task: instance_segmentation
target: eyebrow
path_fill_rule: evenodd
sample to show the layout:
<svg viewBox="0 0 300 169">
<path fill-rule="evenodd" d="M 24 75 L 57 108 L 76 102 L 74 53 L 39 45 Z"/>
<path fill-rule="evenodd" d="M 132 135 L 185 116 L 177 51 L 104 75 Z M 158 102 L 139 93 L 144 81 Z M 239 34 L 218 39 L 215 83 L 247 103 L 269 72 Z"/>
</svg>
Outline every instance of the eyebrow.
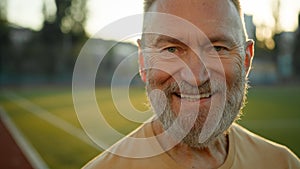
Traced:
<svg viewBox="0 0 300 169">
<path fill-rule="evenodd" d="M 227 34 L 223 33 L 219 34 L 215 34 L 209 35 L 207 37 L 209 41 L 206 42 L 203 44 L 203 42 L 199 44 L 205 45 L 209 44 L 207 43 L 209 42 L 212 44 L 218 42 L 224 43 L 230 46 L 233 46 L 238 44 L 240 43 L 233 38 L 234 37 L 227 36 Z M 163 46 L 164 43 L 168 43 L 182 45 L 186 46 L 188 45 L 184 43 L 182 39 L 181 41 L 180 38 L 176 38 L 164 35 L 157 35 L 154 39 L 153 37 L 153 41 L 151 45 L 151 46 L 159 48 Z"/>
<path fill-rule="evenodd" d="M 158 37 L 156 37 L 152 45 L 155 47 L 160 47 L 164 44 L 162 43 L 169 43 L 181 45 L 185 45 L 186 46 L 180 39 L 178 39 L 164 35 L 158 35 Z"/>
<path fill-rule="evenodd" d="M 211 43 L 221 42 L 224 43 L 229 44 L 227 45 L 232 46 L 238 44 L 238 40 L 237 42 L 233 37 L 227 36 L 227 34 L 215 34 L 213 35 L 209 35 L 208 38 Z"/>
</svg>

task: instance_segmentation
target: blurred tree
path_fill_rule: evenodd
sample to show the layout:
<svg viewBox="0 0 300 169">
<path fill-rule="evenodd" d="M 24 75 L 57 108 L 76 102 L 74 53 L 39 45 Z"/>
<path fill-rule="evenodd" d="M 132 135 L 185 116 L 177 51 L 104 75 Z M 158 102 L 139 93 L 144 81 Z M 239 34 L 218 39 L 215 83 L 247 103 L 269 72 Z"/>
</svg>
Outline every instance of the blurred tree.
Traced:
<svg viewBox="0 0 300 169">
<path fill-rule="evenodd" d="M 1 0 L 0 3 L 0 40 L 1 38 L 0 44 L 8 43 L 6 42 L 10 39 L 8 39 L 8 31 L 9 31 L 7 19 L 7 0 Z"/>
<path fill-rule="evenodd" d="M 300 14 L 299 12 L 298 19 L 298 28 L 296 34 L 294 46 L 293 58 L 293 62 L 294 74 L 296 76 L 299 78 L 300 78 Z"/>
<path fill-rule="evenodd" d="M 257 38 L 259 42 L 258 43 L 259 47 L 264 48 L 271 50 L 273 50 L 275 47 L 274 35 L 281 33 L 280 20 L 279 21 L 280 16 L 281 4 L 281 0 L 272 0 L 271 3 L 272 13 L 274 24 L 269 24 L 263 23 L 259 25 L 257 25 Z"/>
<path fill-rule="evenodd" d="M 49 1 L 50 0 L 44 0 L 43 12 L 45 20 L 44 23 L 51 23 L 55 25 L 55 27 L 56 27 L 60 28 L 61 32 L 65 34 L 72 34 L 72 36 L 85 36 L 85 32 L 84 27 L 86 19 L 86 15 L 87 11 L 86 6 L 86 1 L 88 0 L 55 0 L 55 7 L 53 7 Z"/>
<path fill-rule="evenodd" d="M 6 62 L 7 57 L 4 56 L 8 55 L 8 50 L 10 42 L 9 37 L 9 28 L 7 20 L 7 10 L 6 12 L 7 6 L 7 0 L 1 0 L 0 3 L 0 82 L 4 81 L 2 79 L 5 70 L 5 66 L 7 65 L 3 64 Z"/>
<path fill-rule="evenodd" d="M 7 0 L 1 0 L 0 3 L 0 19 L 2 20 L 6 20 L 7 14 Z"/>
<path fill-rule="evenodd" d="M 273 1 L 272 6 L 272 14 L 275 22 L 274 24 L 273 33 L 273 37 L 276 33 L 277 34 L 281 33 L 282 30 L 280 26 L 280 21 L 279 17 L 280 19 L 281 5 L 281 1 L 279 0 L 273 0 L 272 3 Z"/>
<path fill-rule="evenodd" d="M 64 33 L 72 32 L 72 34 L 81 34 L 85 33 L 84 28 L 84 26 L 86 18 L 86 0 L 72 0 L 70 6 L 68 6 L 65 10 L 65 14 L 61 19 L 61 28 Z M 56 3 L 61 2 L 60 0 L 56 0 Z"/>
<path fill-rule="evenodd" d="M 42 64 L 44 68 L 45 74 L 49 77 L 51 82 L 51 77 L 67 73 L 68 72 L 72 72 L 72 67 L 80 49 L 81 49 L 81 46 L 86 39 L 86 34 L 84 28 L 86 17 L 87 10 L 86 9 L 86 0 L 44 0 L 43 9 L 42 9 L 44 17 L 44 24 L 42 29 L 39 33 L 35 40 L 37 42 L 42 42 L 43 45 L 41 47 L 39 43 L 35 44 L 42 50 L 36 50 L 36 55 L 43 58 Z"/>
<path fill-rule="evenodd" d="M 22 83 L 23 79 L 29 80 L 28 83 L 45 82 L 51 83 L 61 81 L 71 81 L 73 67 L 76 58 L 83 44 L 87 38 L 84 28 L 87 10 L 86 9 L 86 0 L 43 0 L 43 7 L 41 12 L 43 12 L 44 20 L 43 28 L 37 32 L 8 23 L 6 18 L 7 14 L 7 0 L 0 0 L 0 80 L 0 84 L 7 84 L 11 83 L 15 84 Z M 63 78 L 67 76 L 67 80 Z"/>
<path fill-rule="evenodd" d="M 55 0 L 44 0 L 43 2 L 43 6 L 42 10 L 44 18 L 44 22 L 54 23 L 53 22 L 55 21 L 56 17 L 56 13 L 57 9 L 55 4 L 54 1 Z"/>
</svg>

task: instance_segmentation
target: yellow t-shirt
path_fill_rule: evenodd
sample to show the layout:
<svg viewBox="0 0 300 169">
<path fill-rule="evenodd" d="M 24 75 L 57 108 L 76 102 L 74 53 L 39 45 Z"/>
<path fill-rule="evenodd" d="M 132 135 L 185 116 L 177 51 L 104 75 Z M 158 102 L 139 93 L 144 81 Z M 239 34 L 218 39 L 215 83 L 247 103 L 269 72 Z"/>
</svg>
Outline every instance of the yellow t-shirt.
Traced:
<svg viewBox="0 0 300 169">
<path fill-rule="evenodd" d="M 300 159 L 286 147 L 275 143 L 258 136 L 245 129 L 237 124 L 233 124 L 229 131 L 229 150 L 228 155 L 223 165 L 218 169 L 300 169 Z M 166 153 L 162 153 L 153 157 L 141 158 L 133 158 L 123 157 L 110 152 L 124 152 L 128 154 L 143 154 L 142 151 L 150 151 L 157 152 L 159 149 L 159 143 L 151 141 L 150 143 L 141 145 L 134 141 L 129 141 L 125 138 L 117 144 L 113 146 L 107 151 L 104 152 L 87 164 L 84 168 L 89 169 L 91 168 L 96 169 L 185 169 L 178 164 Z M 145 138 L 154 136 L 153 130 L 150 123 L 144 125 L 131 135 L 131 137 L 140 138 Z"/>
</svg>

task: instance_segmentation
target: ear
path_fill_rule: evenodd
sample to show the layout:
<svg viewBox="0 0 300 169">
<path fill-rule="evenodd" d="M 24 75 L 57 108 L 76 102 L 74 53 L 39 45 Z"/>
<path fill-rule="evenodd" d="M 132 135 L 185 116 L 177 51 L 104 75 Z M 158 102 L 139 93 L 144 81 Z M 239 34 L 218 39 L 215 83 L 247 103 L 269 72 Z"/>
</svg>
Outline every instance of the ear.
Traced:
<svg viewBox="0 0 300 169">
<path fill-rule="evenodd" d="M 145 62 L 144 57 L 142 51 L 141 40 L 139 39 L 137 40 L 138 46 L 138 52 L 139 68 L 139 73 L 143 82 L 146 82 L 146 77 Z"/>
<path fill-rule="evenodd" d="M 251 69 L 253 56 L 254 56 L 254 41 L 252 40 L 248 40 L 246 43 L 246 49 L 244 64 L 246 73 L 246 77 L 248 77 L 249 74 Z"/>
</svg>

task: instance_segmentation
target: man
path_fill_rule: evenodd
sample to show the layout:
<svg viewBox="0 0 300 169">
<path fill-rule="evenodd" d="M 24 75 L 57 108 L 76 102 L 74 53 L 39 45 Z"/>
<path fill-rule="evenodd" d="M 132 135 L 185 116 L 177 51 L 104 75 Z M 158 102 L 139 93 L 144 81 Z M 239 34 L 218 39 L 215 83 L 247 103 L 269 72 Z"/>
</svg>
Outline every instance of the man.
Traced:
<svg viewBox="0 0 300 169">
<path fill-rule="evenodd" d="M 243 168 L 300 168 L 299 159 L 287 148 L 262 138 L 233 123 L 238 117 L 243 106 L 247 89 L 247 77 L 250 71 L 253 54 L 253 41 L 247 39 L 243 21 L 243 17 L 238 0 L 145 0 L 145 12 L 152 12 L 145 15 L 142 39 L 138 40 L 139 48 L 139 61 L 141 78 L 145 82 L 149 99 L 157 117 L 137 130 L 86 165 L 86 168 L 126 168 L 130 169 L 147 168 L 178 169 L 191 168 L 200 169 L 212 168 L 216 169 Z M 140 138 L 152 138 L 156 138 L 141 143 Z"/>
</svg>

